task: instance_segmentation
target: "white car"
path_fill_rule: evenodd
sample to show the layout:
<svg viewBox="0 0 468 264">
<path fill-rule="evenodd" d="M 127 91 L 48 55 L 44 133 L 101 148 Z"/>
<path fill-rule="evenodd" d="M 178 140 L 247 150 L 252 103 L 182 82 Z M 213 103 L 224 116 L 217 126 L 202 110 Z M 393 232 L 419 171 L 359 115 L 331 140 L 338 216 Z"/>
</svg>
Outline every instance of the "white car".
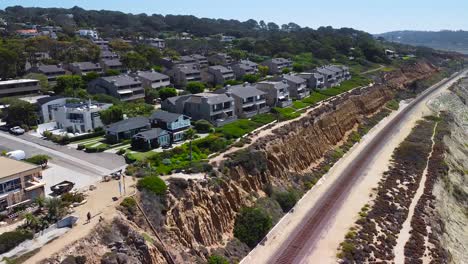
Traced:
<svg viewBox="0 0 468 264">
<path fill-rule="evenodd" d="M 10 132 L 13 134 L 17 135 L 21 135 L 25 133 L 25 130 L 22 128 L 18 126 L 16 126 L 12 128 L 11 127 Z"/>
</svg>

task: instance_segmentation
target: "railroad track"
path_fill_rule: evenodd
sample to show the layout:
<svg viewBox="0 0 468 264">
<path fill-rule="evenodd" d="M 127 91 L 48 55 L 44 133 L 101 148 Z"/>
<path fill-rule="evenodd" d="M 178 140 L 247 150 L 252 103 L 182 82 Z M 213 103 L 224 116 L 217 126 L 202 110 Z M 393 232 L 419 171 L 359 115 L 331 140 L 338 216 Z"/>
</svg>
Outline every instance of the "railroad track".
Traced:
<svg viewBox="0 0 468 264">
<path fill-rule="evenodd" d="M 434 92 L 454 79 L 466 73 L 463 71 L 442 81 L 428 89 L 414 100 L 375 136 L 366 148 L 358 155 L 353 163 L 348 168 L 345 173 L 341 174 L 327 193 L 322 196 L 314 206 L 307 212 L 306 221 L 295 229 L 287 241 L 284 242 L 281 249 L 272 257 L 268 263 L 286 264 L 299 262 L 309 253 L 308 251 L 313 248 L 321 233 L 326 227 L 327 221 L 332 217 L 348 195 L 350 190 L 362 174 L 363 170 L 378 152 L 381 146 L 395 131 L 416 106 L 427 98 Z"/>
</svg>

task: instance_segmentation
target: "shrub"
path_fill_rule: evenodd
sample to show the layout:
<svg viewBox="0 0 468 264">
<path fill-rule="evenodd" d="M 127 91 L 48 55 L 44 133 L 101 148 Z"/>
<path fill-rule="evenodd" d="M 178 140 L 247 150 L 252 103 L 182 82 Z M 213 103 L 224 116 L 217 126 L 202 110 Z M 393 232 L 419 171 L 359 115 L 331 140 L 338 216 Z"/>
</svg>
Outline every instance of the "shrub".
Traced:
<svg viewBox="0 0 468 264">
<path fill-rule="evenodd" d="M 61 198 L 62 202 L 65 204 L 81 203 L 85 198 L 83 194 L 81 193 L 73 193 L 69 192 L 62 195 Z"/>
<path fill-rule="evenodd" d="M 253 248 L 260 242 L 270 229 L 272 226 L 272 220 L 270 216 L 264 211 L 258 208 L 242 208 L 240 212 L 235 221 L 234 232 L 234 236 L 246 244 L 251 248 Z"/>
<path fill-rule="evenodd" d="M 226 166 L 229 167 L 237 166 L 239 165 L 244 167 L 248 171 L 255 171 L 262 172 L 266 171 L 267 167 L 267 160 L 265 155 L 263 152 L 246 149 L 243 149 L 231 154 L 230 159 L 226 162 Z"/>
<path fill-rule="evenodd" d="M 189 82 L 187 85 L 186 90 L 193 94 L 202 93 L 204 91 L 205 87 L 205 85 L 203 83 L 199 82 Z"/>
<path fill-rule="evenodd" d="M 229 262 L 225 257 L 217 255 L 212 255 L 208 258 L 207 263 L 208 264 L 229 264 Z"/>
<path fill-rule="evenodd" d="M 157 195 L 163 195 L 166 193 L 167 187 L 166 183 L 159 177 L 157 176 L 146 176 L 138 181 L 137 185 L 138 189 L 145 189 L 152 192 Z"/>
<path fill-rule="evenodd" d="M 85 145 L 84 144 L 80 144 L 77 146 L 77 150 L 81 150 L 85 149 Z"/>
<path fill-rule="evenodd" d="M 122 148 L 123 149 L 119 149 L 116 153 L 118 155 L 124 155 L 126 153 L 126 149 Z"/>
<path fill-rule="evenodd" d="M 101 128 L 97 128 L 95 131 L 95 132 L 82 135 L 73 137 L 73 138 L 68 139 L 71 141 L 69 142 L 74 142 L 83 140 L 97 137 L 105 135 L 105 131 Z M 44 131 L 44 137 L 45 135 L 46 131 L 45 133 Z"/>
<path fill-rule="evenodd" d="M 390 110 L 395 110 L 395 111 L 399 109 L 399 102 L 397 100 L 393 99 L 391 100 L 386 104 L 387 108 L 392 109 Z"/>
<path fill-rule="evenodd" d="M 279 203 L 283 211 L 283 212 L 287 212 L 291 210 L 297 202 L 299 200 L 300 196 L 296 191 L 292 190 L 284 192 L 278 192 L 273 194 L 274 199 Z"/>
<path fill-rule="evenodd" d="M 45 155 L 36 155 L 24 160 L 30 163 L 32 163 L 38 165 L 43 165 L 48 163 L 48 162 L 51 158 L 49 156 Z"/>
<path fill-rule="evenodd" d="M 29 239 L 33 239 L 33 234 L 30 232 L 22 230 L 14 230 L 16 231 L 9 232 L 5 232 L 1 234 L 0 235 L 0 254 L 6 253 L 7 252 L 14 248 L 21 243 Z"/>
<path fill-rule="evenodd" d="M 213 127 L 213 126 L 209 121 L 205 120 L 201 120 L 193 122 L 193 125 L 195 129 L 198 133 L 208 133 L 212 131 Z"/>
</svg>

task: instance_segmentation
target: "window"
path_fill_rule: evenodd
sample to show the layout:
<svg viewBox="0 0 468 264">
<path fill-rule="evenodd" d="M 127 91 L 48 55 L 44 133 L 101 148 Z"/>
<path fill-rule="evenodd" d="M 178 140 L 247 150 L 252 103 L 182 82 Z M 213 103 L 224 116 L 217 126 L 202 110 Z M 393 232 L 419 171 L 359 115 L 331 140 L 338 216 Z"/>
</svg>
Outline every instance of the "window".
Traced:
<svg viewBox="0 0 468 264">
<path fill-rule="evenodd" d="M 11 180 L 3 183 L 0 183 L 0 194 L 1 194 L 17 190 L 21 189 L 21 182 L 20 178 L 16 178 L 18 179 Z"/>
</svg>

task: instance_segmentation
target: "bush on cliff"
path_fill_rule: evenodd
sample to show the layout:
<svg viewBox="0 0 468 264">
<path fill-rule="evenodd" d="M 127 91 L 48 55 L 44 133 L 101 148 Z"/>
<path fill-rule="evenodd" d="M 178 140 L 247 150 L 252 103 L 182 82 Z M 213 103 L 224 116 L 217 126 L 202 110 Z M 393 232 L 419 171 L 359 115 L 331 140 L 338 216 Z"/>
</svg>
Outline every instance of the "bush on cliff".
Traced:
<svg viewBox="0 0 468 264">
<path fill-rule="evenodd" d="M 166 184 L 160 177 L 156 176 L 146 176 L 138 181 L 137 186 L 139 190 L 144 189 L 154 193 L 155 194 L 159 195 L 163 195 L 165 194 L 167 190 L 167 186 Z"/>
<path fill-rule="evenodd" d="M 263 210 L 258 208 L 243 208 L 240 212 L 236 219 L 234 229 L 234 236 L 246 244 L 251 248 L 254 248 L 263 238 L 268 232 L 272 226 L 272 220 L 270 216 Z"/>
<path fill-rule="evenodd" d="M 16 231 L 9 232 L 5 232 L 0 235 L 0 254 L 1 254 L 5 253 L 14 248 L 21 243 L 29 239 L 33 239 L 33 234 L 29 232 L 20 230 L 14 230 Z"/>
<path fill-rule="evenodd" d="M 229 262 L 225 257 L 217 255 L 212 255 L 208 258 L 207 263 L 208 264 L 229 264 Z"/>
<path fill-rule="evenodd" d="M 291 190 L 289 191 L 281 192 L 277 192 L 273 194 L 274 199 L 279 203 L 283 211 L 283 212 L 287 212 L 291 210 L 295 205 L 299 199 L 300 198 L 300 194 L 296 191 L 295 190 Z"/>
</svg>

